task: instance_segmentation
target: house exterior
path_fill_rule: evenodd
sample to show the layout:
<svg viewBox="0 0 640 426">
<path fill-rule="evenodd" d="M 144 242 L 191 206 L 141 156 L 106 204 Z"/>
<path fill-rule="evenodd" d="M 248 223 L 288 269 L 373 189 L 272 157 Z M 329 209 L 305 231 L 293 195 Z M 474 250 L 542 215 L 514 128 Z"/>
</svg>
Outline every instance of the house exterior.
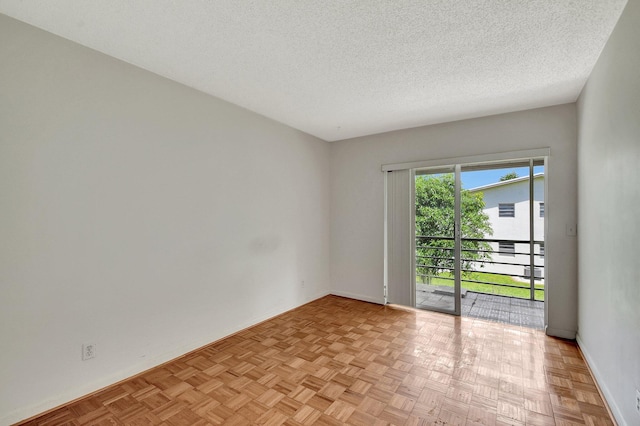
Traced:
<svg viewBox="0 0 640 426">
<path fill-rule="evenodd" d="M 490 243 L 493 250 L 492 260 L 501 263 L 497 264 L 485 264 L 484 268 L 485 272 L 513 274 L 524 280 L 530 275 L 529 267 L 522 264 L 529 264 L 529 243 L 520 243 L 515 241 L 529 241 L 529 176 L 524 176 L 471 189 L 470 193 L 482 193 L 485 204 L 484 213 L 488 215 L 494 233 L 490 238 L 504 241 Z M 544 173 L 534 174 L 534 240 L 542 242 L 534 245 L 534 278 L 544 280 Z"/>
</svg>

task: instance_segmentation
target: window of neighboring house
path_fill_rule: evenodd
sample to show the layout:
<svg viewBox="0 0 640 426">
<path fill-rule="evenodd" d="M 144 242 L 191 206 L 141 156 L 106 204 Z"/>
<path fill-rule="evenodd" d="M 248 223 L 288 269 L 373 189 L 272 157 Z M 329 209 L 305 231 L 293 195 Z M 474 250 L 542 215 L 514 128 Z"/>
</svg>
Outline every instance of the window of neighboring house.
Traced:
<svg viewBox="0 0 640 426">
<path fill-rule="evenodd" d="M 499 217 L 515 217 L 515 207 L 514 203 L 500 203 L 499 206 Z"/>
<path fill-rule="evenodd" d="M 508 256 L 515 256 L 515 244 L 512 242 L 499 242 L 499 251 L 501 255 Z"/>
<path fill-rule="evenodd" d="M 544 253 L 545 249 L 544 243 L 540 243 L 540 247 L 539 254 L 540 257 L 544 257 Z"/>
<path fill-rule="evenodd" d="M 539 213 L 540 217 L 543 218 L 545 217 L 545 205 L 542 201 L 540 204 L 540 208 Z"/>
<path fill-rule="evenodd" d="M 534 278 L 539 279 L 537 278 L 542 278 L 542 272 L 541 268 L 534 268 Z M 529 278 L 531 273 L 531 270 L 529 266 L 525 266 L 524 269 L 524 276 L 527 278 Z"/>
</svg>

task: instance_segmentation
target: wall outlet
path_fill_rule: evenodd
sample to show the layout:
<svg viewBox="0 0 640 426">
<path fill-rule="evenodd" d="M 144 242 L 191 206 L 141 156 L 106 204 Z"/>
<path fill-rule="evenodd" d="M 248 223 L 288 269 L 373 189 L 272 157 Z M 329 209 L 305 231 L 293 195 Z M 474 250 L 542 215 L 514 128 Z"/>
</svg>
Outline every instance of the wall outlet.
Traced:
<svg viewBox="0 0 640 426">
<path fill-rule="evenodd" d="M 83 344 L 82 347 L 82 360 L 85 361 L 94 358 L 96 355 L 96 351 L 95 344 Z"/>
<path fill-rule="evenodd" d="M 305 282 L 306 281 L 302 280 L 299 282 L 301 283 L 301 287 L 304 288 L 305 288 Z"/>
<path fill-rule="evenodd" d="M 635 404 L 637 413 L 640 415 L 640 390 L 636 389 L 636 391 L 635 396 L 636 394 L 635 400 Z"/>
</svg>

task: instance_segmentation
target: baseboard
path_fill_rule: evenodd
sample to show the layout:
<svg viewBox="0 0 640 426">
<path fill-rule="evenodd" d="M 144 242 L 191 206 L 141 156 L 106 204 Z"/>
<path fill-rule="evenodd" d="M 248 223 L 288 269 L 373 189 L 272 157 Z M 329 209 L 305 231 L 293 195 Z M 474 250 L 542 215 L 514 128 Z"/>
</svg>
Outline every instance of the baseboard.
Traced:
<svg viewBox="0 0 640 426">
<path fill-rule="evenodd" d="M 593 359 L 589 353 L 579 335 L 577 335 L 576 339 L 579 348 L 594 380 L 607 409 L 615 422 L 619 425 L 626 425 L 620 410 L 616 404 L 614 399 L 606 385 Z"/>
<path fill-rule="evenodd" d="M 242 324 L 236 330 L 225 330 L 219 333 L 222 337 L 213 338 L 207 342 L 192 342 L 186 345 L 181 345 L 176 349 L 149 359 L 143 364 L 139 364 L 134 367 L 103 378 L 95 381 L 85 386 L 36 404 L 13 411 L 0 418 L 0 426 L 9 425 L 20 425 L 30 420 L 74 403 L 102 391 L 107 388 L 129 380 L 161 366 L 173 362 L 182 357 L 255 326 L 329 295 L 329 291 L 323 291 L 301 303 L 296 305 L 269 311 L 261 316 L 255 317 Z"/>
<path fill-rule="evenodd" d="M 329 293 L 334 295 L 367 302 L 381 305 L 384 304 L 384 297 L 376 298 L 371 297 L 353 293 L 333 290 Z"/>
<path fill-rule="evenodd" d="M 553 328 L 551 328 L 547 326 L 545 331 L 547 335 L 554 337 L 557 337 L 570 340 L 575 340 L 576 336 L 576 331 L 572 330 L 568 330 Z"/>
</svg>

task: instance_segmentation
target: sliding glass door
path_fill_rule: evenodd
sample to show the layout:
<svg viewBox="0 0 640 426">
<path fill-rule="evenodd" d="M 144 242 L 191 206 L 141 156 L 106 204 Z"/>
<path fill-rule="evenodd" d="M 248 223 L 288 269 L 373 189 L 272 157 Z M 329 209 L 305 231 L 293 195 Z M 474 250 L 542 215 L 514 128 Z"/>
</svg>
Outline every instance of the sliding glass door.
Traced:
<svg viewBox="0 0 640 426">
<path fill-rule="evenodd" d="M 475 164 L 460 164 L 411 170 L 413 244 L 412 285 L 415 293 L 414 302 L 415 307 L 460 315 L 472 308 L 472 300 L 488 300 L 486 296 L 491 295 L 534 301 L 544 301 L 544 159 L 527 159 Z M 495 308 L 497 318 L 510 315 L 505 307 L 511 304 L 510 300 L 498 298 L 489 309 Z"/>
</svg>

